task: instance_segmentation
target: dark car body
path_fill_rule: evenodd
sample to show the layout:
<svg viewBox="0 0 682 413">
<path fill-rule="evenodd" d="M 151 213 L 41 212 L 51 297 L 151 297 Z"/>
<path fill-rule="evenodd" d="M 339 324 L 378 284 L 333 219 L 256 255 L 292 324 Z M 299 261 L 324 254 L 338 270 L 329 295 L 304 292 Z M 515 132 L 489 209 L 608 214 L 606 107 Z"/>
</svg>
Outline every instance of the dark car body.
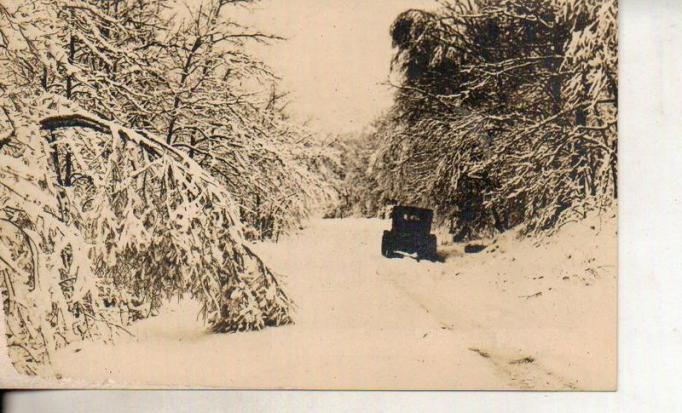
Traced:
<svg viewBox="0 0 682 413">
<path fill-rule="evenodd" d="M 416 254 L 418 259 L 428 259 L 433 260 L 437 258 L 437 239 L 435 235 L 430 233 L 433 220 L 433 211 L 429 209 L 406 206 L 395 206 L 391 212 L 392 227 L 390 231 L 384 231 L 382 239 L 382 244 L 381 251 L 383 256 L 390 258 L 401 256 L 395 252 L 401 252 L 409 254 Z"/>
</svg>

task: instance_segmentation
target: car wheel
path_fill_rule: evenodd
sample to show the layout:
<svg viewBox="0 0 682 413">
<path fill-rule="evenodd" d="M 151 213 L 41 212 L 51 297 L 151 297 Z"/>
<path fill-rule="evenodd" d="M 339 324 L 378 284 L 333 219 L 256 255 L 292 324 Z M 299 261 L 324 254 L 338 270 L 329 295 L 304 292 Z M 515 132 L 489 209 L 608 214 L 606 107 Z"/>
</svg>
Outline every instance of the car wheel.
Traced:
<svg viewBox="0 0 682 413">
<path fill-rule="evenodd" d="M 437 253 L 437 240 L 436 235 L 430 234 L 427 242 L 420 254 L 423 258 L 434 261 L 438 258 Z"/>
<path fill-rule="evenodd" d="M 382 238 L 381 252 L 384 257 L 389 258 L 393 258 L 395 257 L 393 241 L 391 235 L 389 231 L 384 231 Z"/>
</svg>

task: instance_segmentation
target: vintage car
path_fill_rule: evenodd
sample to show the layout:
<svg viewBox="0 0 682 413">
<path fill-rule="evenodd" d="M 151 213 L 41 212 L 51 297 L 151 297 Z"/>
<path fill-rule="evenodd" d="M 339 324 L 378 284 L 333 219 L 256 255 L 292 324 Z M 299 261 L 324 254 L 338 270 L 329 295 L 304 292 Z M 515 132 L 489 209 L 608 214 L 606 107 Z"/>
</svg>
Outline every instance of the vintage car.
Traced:
<svg viewBox="0 0 682 413">
<path fill-rule="evenodd" d="M 391 231 L 384 231 L 382 239 L 381 251 L 383 256 L 389 258 L 403 257 L 400 253 L 409 254 L 416 254 L 417 260 L 422 259 L 433 260 L 437 259 L 437 239 L 435 235 L 430 233 L 433 217 L 433 211 L 429 209 L 420 208 L 408 206 L 394 206 L 391 213 L 392 225 Z"/>
</svg>

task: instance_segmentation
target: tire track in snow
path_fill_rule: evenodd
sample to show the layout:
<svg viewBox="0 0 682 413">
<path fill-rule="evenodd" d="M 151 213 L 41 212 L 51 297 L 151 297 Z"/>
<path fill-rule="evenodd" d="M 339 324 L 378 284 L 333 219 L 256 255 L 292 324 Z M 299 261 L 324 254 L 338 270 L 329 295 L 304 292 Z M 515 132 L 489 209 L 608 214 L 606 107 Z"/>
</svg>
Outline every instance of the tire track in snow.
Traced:
<svg viewBox="0 0 682 413">
<path fill-rule="evenodd" d="M 568 380 L 549 370 L 533 357 L 528 356 L 519 358 L 509 355 L 505 355 L 498 351 L 492 353 L 479 347 L 472 346 L 467 349 L 476 353 L 489 362 L 496 371 L 508 380 L 510 386 L 524 390 L 535 390 L 545 388 L 555 389 L 576 390 L 575 386 Z M 414 305 L 427 313 L 442 329 L 454 334 L 458 330 L 467 329 L 485 332 L 484 326 L 472 320 L 468 320 L 465 325 L 455 325 L 443 321 L 435 315 L 436 311 L 425 304 L 418 295 L 402 285 L 396 278 L 396 272 L 390 272 L 383 277 L 391 285 L 410 300 Z M 495 341 L 490 333 L 485 333 L 486 337 L 483 341 L 491 343 Z"/>
</svg>

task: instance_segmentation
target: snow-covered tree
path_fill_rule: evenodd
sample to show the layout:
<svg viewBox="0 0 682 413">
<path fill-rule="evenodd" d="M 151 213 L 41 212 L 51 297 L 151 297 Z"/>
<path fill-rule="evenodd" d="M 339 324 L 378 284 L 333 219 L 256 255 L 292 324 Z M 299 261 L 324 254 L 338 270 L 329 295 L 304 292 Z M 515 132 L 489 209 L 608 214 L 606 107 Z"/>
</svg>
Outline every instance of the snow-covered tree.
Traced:
<svg viewBox="0 0 682 413">
<path fill-rule="evenodd" d="M 441 220 L 448 222 L 461 239 L 521 225 L 527 230 L 553 230 L 567 220 L 582 216 L 588 210 L 608 207 L 615 202 L 617 168 L 616 145 L 617 75 L 616 2 L 584 0 L 466 0 L 445 1 L 438 11 L 409 10 L 397 17 L 390 31 L 396 51 L 392 66 L 400 79 L 394 82 L 397 89 L 394 108 L 385 118 L 389 125 L 374 136 L 380 143 L 373 169 L 379 186 L 373 191 L 384 194 L 382 198 L 433 206 Z"/>
<path fill-rule="evenodd" d="M 184 18 L 173 12 L 177 2 L 124 0 L 23 0 L 0 5 L 0 131 L 0 274 L 11 353 L 18 370 L 42 375 L 53 350 L 76 339 L 109 338 L 126 331 L 127 323 L 155 312 L 167 297 L 189 294 L 202 302 L 206 321 L 214 331 L 240 331 L 290 323 L 291 303 L 266 265 L 253 252 L 245 238 L 271 236 L 296 225 L 316 203 L 333 196 L 322 178 L 326 163 L 332 162 L 301 128 L 289 123 L 270 90 L 275 79 L 267 68 L 244 51 L 243 41 L 274 38 L 246 29 L 221 16 L 226 7 L 246 1 L 203 1 Z M 263 94 L 255 87 L 263 82 L 269 86 Z"/>
<path fill-rule="evenodd" d="M 224 14 L 235 3 L 252 3 L 248 1 L 211 0 L 200 2 L 188 9 L 189 17 L 182 20 L 170 34 L 169 62 L 167 66 L 167 83 L 170 87 L 170 93 L 165 94 L 159 113 L 160 131 L 166 138 L 167 143 L 183 150 L 223 181 L 239 204 L 243 219 L 249 227 L 249 235 L 256 238 L 274 237 L 296 226 L 315 204 L 328 202 L 332 195 L 331 189 L 321 176 L 308 170 L 309 156 L 315 145 L 307 132 L 299 126 L 291 125 L 283 114 L 276 88 L 276 79 L 268 67 L 246 52 L 244 43 L 280 41 L 279 37 L 244 27 Z"/>
</svg>

